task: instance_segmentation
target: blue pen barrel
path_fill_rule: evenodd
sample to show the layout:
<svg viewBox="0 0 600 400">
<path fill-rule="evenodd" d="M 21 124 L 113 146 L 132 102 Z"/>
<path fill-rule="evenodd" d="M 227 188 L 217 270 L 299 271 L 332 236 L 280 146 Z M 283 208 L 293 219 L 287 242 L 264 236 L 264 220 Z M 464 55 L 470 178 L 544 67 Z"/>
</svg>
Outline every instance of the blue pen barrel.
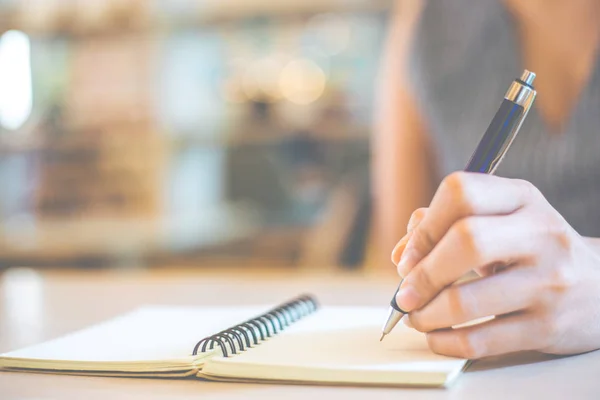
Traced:
<svg viewBox="0 0 600 400">
<path fill-rule="evenodd" d="M 501 149 L 508 145 L 522 116 L 525 111 L 523 107 L 511 101 L 504 99 L 502 103 L 466 167 L 464 171 L 473 172 L 490 173 L 499 162 L 498 155 L 502 153 Z"/>
</svg>

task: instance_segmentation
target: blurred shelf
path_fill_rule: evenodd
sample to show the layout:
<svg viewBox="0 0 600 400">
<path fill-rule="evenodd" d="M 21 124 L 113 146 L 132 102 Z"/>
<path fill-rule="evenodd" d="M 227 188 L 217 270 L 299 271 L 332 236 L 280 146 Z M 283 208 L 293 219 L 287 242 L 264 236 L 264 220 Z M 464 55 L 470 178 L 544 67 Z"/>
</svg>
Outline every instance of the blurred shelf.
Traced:
<svg viewBox="0 0 600 400">
<path fill-rule="evenodd" d="M 288 132 L 280 134 L 274 133 L 254 133 L 246 135 L 239 135 L 231 136 L 223 135 L 219 137 L 204 137 L 190 133 L 180 133 L 169 138 L 172 148 L 186 147 L 191 145 L 201 147 L 235 147 L 271 145 L 280 143 L 295 139 L 297 135 L 293 133 Z M 317 132 L 303 133 L 302 136 L 321 143 L 340 143 L 361 141 L 368 141 L 370 136 L 370 130 L 357 128 L 345 130 L 331 130 L 324 134 L 320 134 Z"/>
<path fill-rule="evenodd" d="M 321 13 L 329 13 L 384 12 L 393 6 L 393 0 L 311 0 L 293 1 L 253 0 L 205 0 L 194 8 L 182 11 L 169 11 L 156 6 L 146 5 L 141 9 L 137 7 L 129 7 L 126 2 L 107 10 L 89 21 L 79 16 L 76 7 L 61 7 L 43 25 L 38 22 L 29 23 L 20 18 L 23 8 L 11 6 L 0 7 L 0 27 L 4 30 L 16 29 L 38 37 L 50 36 L 78 38 L 85 38 L 97 36 L 131 34 L 149 34 L 172 30 L 200 28 L 211 26 L 226 25 L 241 21 L 266 18 L 281 20 L 302 18 Z"/>
<path fill-rule="evenodd" d="M 242 240 L 254 236 L 258 229 L 253 213 L 248 209 L 227 205 L 208 210 L 201 216 L 183 216 L 148 219 L 120 218 L 96 218 L 28 220 L 17 220 L 5 225 L 0 232 L 0 263 L 7 260 L 55 260 L 84 259 L 133 260 L 165 254 L 173 254 L 191 252 L 217 247 L 238 240 Z"/>
<path fill-rule="evenodd" d="M 196 134 L 192 132 L 178 132 L 163 136 L 165 145 L 173 149 L 189 146 L 204 147 L 223 147 L 266 146 L 281 143 L 295 138 L 288 133 L 267 133 L 231 136 L 223 135 L 216 137 L 207 137 Z M 324 143 L 336 143 L 359 142 L 369 141 L 371 130 L 364 128 L 355 128 L 350 130 L 333 130 L 321 135 L 312 133 L 309 135 L 311 139 Z M 4 155 L 45 151 L 49 151 L 42 141 L 36 138 L 16 141 L 4 139 L 0 137 L 0 156 Z"/>
<path fill-rule="evenodd" d="M 4 138 L 0 135 L 0 156 L 5 156 L 13 154 L 28 153 L 37 151 L 42 148 L 42 142 L 37 138 L 30 138 L 15 140 Z"/>
<path fill-rule="evenodd" d="M 293 1 L 253 0 L 211 0 L 205 2 L 195 13 L 183 14 L 171 17 L 157 17 L 158 26 L 169 27 L 180 26 L 184 28 L 191 28 L 201 26 L 227 24 L 238 21 L 259 18 L 267 18 L 281 20 L 303 18 L 322 13 L 340 13 L 344 14 L 360 12 L 382 12 L 388 10 L 393 4 L 394 0 L 311 0 Z"/>
</svg>

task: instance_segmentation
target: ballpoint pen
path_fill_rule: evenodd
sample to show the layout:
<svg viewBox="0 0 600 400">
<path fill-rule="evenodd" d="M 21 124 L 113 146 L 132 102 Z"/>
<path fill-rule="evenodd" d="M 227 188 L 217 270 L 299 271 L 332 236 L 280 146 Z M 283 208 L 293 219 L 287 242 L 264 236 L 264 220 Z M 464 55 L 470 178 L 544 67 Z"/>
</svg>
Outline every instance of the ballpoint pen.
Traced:
<svg viewBox="0 0 600 400">
<path fill-rule="evenodd" d="M 537 93 L 532 85 L 536 75 L 532 72 L 525 70 L 520 78 L 514 80 L 507 91 L 499 108 L 466 166 L 465 171 L 493 174 L 514 140 L 528 113 L 535 99 Z M 396 296 L 402 283 L 401 281 L 390 303 L 390 309 L 388 317 L 382 329 L 382 335 L 380 341 L 389 334 L 406 313 L 396 304 Z"/>
</svg>

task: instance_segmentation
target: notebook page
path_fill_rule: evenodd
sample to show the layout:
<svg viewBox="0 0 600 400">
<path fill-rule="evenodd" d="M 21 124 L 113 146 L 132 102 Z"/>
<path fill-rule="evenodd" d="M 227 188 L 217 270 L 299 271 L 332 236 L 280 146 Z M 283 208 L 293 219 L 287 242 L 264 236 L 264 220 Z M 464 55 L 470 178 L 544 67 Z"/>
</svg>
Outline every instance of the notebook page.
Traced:
<svg viewBox="0 0 600 400">
<path fill-rule="evenodd" d="M 230 377 L 272 380 L 276 379 L 315 382 L 327 381 L 365 383 L 389 383 L 442 384 L 459 374 L 467 361 L 438 355 L 429 350 L 424 335 L 401 324 L 380 343 L 381 326 L 387 316 L 387 309 L 364 307 L 325 307 L 288 328 L 281 334 L 241 354 L 228 358 L 218 357 L 208 361 L 201 374 Z"/>
<path fill-rule="evenodd" d="M 56 369 L 84 369 L 153 371 L 175 367 L 189 369 L 194 357 L 190 356 L 194 346 L 201 339 L 265 311 L 269 307 L 241 307 L 235 308 L 225 307 L 205 308 L 183 307 L 157 307 L 142 308 L 99 324 L 38 345 L 0 355 L 0 366 L 19 367 L 15 365 L 38 368 L 49 366 Z M 119 365 L 128 365 L 131 367 L 122 369 Z M 26 363 L 16 363 L 20 360 Z"/>
</svg>

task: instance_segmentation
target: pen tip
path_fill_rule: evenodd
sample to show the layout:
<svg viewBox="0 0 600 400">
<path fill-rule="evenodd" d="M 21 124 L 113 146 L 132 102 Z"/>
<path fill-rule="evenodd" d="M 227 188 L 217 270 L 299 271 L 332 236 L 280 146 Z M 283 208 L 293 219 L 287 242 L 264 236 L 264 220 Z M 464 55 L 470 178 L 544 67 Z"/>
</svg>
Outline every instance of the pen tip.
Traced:
<svg viewBox="0 0 600 400">
<path fill-rule="evenodd" d="M 383 340 L 386 335 L 385 333 L 382 333 L 380 340 L 380 342 Z"/>
</svg>

